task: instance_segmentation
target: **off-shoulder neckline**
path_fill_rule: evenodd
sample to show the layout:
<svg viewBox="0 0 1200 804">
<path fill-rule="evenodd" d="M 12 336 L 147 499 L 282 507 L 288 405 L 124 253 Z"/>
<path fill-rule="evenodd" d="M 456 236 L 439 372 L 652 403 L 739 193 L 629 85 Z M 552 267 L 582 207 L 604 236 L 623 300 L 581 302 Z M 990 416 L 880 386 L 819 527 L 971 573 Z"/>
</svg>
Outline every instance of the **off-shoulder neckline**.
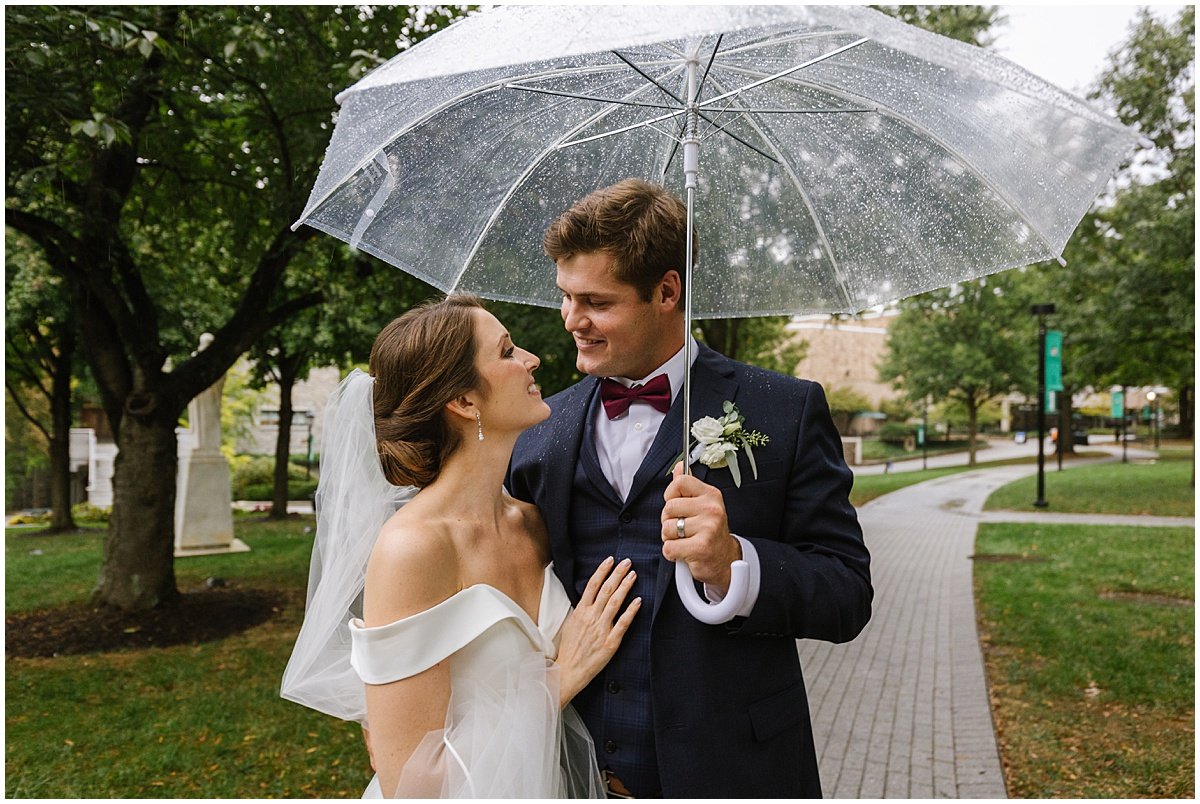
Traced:
<svg viewBox="0 0 1200 804">
<path fill-rule="evenodd" d="M 456 599 L 477 589 L 492 591 L 524 618 L 533 629 L 539 632 L 546 611 L 547 595 L 553 570 L 553 561 L 544 567 L 542 586 L 538 604 L 538 610 L 536 618 L 530 615 L 528 611 L 510 596 L 495 586 L 487 583 L 478 583 L 467 586 L 441 601 L 426 609 L 388 623 L 367 627 L 360 618 L 353 618 L 358 630 L 368 632 L 381 631 L 429 614 L 450 604 Z"/>
</svg>

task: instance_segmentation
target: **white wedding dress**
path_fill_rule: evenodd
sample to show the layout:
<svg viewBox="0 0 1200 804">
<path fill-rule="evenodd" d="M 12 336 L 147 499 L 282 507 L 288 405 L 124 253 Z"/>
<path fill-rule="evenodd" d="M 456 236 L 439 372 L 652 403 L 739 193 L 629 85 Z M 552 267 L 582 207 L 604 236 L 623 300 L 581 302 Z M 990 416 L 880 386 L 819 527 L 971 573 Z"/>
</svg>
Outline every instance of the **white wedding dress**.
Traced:
<svg viewBox="0 0 1200 804">
<path fill-rule="evenodd" d="M 390 796 L 433 798 L 603 798 L 592 742 L 580 718 L 569 706 L 560 712 L 556 665 L 557 637 L 571 607 L 565 591 L 550 567 L 546 568 L 536 624 L 508 595 L 485 583 L 468 587 L 430 609 L 383 626 L 367 628 L 360 619 L 350 620 L 352 667 L 366 684 L 385 684 L 418 674 L 443 660 L 450 658 L 451 694 L 444 728 L 427 734 L 403 770 L 399 786 Z M 364 793 L 364 797 L 383 797 L 377 776 Z"/>
</svg>

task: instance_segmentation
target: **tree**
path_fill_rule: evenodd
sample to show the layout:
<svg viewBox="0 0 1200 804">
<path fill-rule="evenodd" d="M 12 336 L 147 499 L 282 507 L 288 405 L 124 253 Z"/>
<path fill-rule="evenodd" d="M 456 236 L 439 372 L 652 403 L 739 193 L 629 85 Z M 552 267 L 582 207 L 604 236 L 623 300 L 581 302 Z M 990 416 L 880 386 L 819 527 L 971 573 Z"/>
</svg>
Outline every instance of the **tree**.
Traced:
<svg viewBox="0 0 1200 804">
<path fill-rule="evenodd" d="M 1033 326 L 1028 310 L 1028 298 L 1016 272 L 1012 271 L 916 296 L 901 303 L 901 312 L 888 331 L 888 354 L 879 368 L 881 378 L 892 381 L 915 404 L 928 397 L 959 402 L 965 407 L 969 441 L 969 465 L 975 465 L 975 444 L 980 406 L 1010 391 L 1030 391 L 1036 374 L 1034 350 L 1029 349 Z"/>
<path fill-rule="evenodd" d="M 46 441 L 49 462 L 51 519 L 47 533 L 60 533 L 77 529 L 71 510 L 70 487 L 70 429 L 72 421 L 72 380 L 77 349 L 77 329 L 72 309 L 61 279 L 51 274 L 34 247 L 25 238 L 13 237 L 6 252 L 5 347 L 6 369 L 6 389 L 14 406 Z M 40 395 L 48 403 L 49 421 L 36 414 L 26 400 L 29 393 Z"/>
<path fill-rule="evenodd" d="M 945 36 L 982 47 L 988 47 L 995 42 L 995 37 L 991 32 L 991 28 L 1005 20 L 997 6 L 971 5 L 933 5 L 929 6 L 901 5 L 893 6 L 882 5 L 873 7 L 907 23 Z"/>
<path fill-rule="evenodd" d="M 177 420 L 192 398 L 215 381 L 267 331 L 323 299 L 320 287 L 281 298 L 279 290 L 291 263 L 308 246 L 313 229 L 291 230 L 312 185 L 331 127 L 332 95 L 380 60 L 447 22 L 455 12 L 442 7 L 374 12 L 368 8 L 90 7 L 6 8 L 6 224 L 35 240 L 70 289 L 87 359 L 117 440 L 113 511 L 94 602 L 124 609 L 141 609 L 172 602 L 178 596 L 172 567 Z M 212 346 L 190 357 L 201 330 L 216 334 Z"/>
<path fill-rule="evenodd" d="M 366 363 L 375 337 L 386 323 L 412 306 L 437 294 L 434 289 L 420 280 L 379 261 L 353 251 L 337 240 L 326 238 L 318 265 L 301 259 L 301 273 L 312 277 L 299 283 L 301 287 L 309 286 L 323 274 L 339 276 L 342 280 L 326 286 L 324 304 L 306 310 L 272 329 L 251 351 L 252 382 L 256 388 L 271 382 L 279 387 L 279 404 L 272 501 L 269 518 L 286 518 L 289 496 L 288 471 L 292 425 L 294 418 L 292 395 L 295 384 L 317 366 L 336 365 L 344 369 L 356 363 Z M 388 299 L 387 305 L 380 305 L 380 299 Z"/>
<path fill-rule="evenodd" d="M 713 349 L 731 358 L 789 375 L 794 374 L 797 365 L 804 359 L 808 346 L 807 341 L 792 339 L 785 328 L 791 318 L 784 316 L 771 316 L 741 319 L 705 319 L 697 322 L 703 341 Z"/>
<path fill-rule="evenodd" d="M 1184 431 L 1190 438 L 1194 432 L 1190 401 L 1194 390 L 1195 338 L 1194 290 L 1195 286 L 1194 6 L 1182 8 L 1173 23 L 1163 23 L 1144 9 L 1125 44 L 1113 53 L 1110 65 L 1092 96 L 1112 107 L 1125 124 L 1138 127 L 1153 145 L 1139 150 L 1119 176 L 1114 194 L 1085 217 L 1065 252 L 1070 270 L 1053 273 L 1071 368 L 1082 384 L 1168 385 L 1177 389 Z"/>
</svg>

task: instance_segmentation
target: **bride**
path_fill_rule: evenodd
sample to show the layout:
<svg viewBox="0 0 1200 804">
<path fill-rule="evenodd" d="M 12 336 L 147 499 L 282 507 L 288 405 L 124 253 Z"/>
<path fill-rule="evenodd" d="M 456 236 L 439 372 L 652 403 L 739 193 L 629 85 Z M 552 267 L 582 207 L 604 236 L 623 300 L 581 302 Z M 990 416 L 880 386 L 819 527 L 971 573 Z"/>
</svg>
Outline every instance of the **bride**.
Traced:
<svg viewBox="0 0 1200 804">
<path fill-rule="evenodd" d="M 511 498 L 501 487 L 517 435 L 550 415 L 533 378 L 539 358 L 517 347 L 501 323 L 473 297 L 457 295 L 413 309 L 388 325 L 377 337 L 370 359 L 370 375 L 355 370 L 342 382 L 327 406 L 314 543 L 305 620 L 283 679 L 281 696 L 335 716 L 363 723 L 376 774 L 365 796 L 551 798 L 604 796 L 590 738 L 568 703 L 609 661 L 641 605 L 640 598 L 623 604 L 636 575 L 627 561 L 606 560 L 596 570 L 574 610 L 551 568 L 547 531 L 536 508 Z"/>
</svg>

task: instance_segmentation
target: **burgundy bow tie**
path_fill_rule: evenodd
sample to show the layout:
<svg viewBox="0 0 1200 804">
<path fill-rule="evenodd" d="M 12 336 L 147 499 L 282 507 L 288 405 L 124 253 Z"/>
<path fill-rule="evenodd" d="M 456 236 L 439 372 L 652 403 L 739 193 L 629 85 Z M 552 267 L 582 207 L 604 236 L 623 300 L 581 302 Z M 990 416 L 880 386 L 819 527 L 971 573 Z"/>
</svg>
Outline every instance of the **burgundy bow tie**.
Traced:
<svg viewBox="0 0 1200 804">
<path fill-rule="evenodd" d="M 640 400 L 648 403 L 661 413 L 667 413 L 671 404 L 671 395 L 669 378 L 662 373 L 644 384 L 627 387 L 617 381 L 605 378 L 601 382 L 600 390 L 602 403 L 609 418 L 613 419 L 626 412 L 633 400 Z"/>
</svg>

